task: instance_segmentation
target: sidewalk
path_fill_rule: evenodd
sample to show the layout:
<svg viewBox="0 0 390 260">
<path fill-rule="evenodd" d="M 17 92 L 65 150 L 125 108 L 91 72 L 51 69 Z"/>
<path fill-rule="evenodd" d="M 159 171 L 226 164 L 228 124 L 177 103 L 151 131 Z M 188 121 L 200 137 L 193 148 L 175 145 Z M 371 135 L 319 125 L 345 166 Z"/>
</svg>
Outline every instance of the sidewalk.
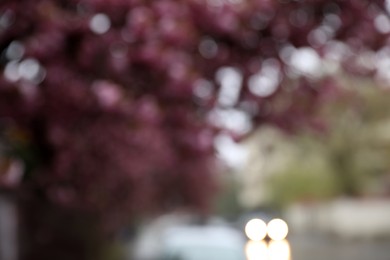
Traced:
<svg viewBox="0 0 390 260">
<path fill-rule="evenodd" d="M 4 196 L 0 196 L 0 260 L 17 260 L 17 214 L 15 205 L 8 199 Z"/>
</svg>

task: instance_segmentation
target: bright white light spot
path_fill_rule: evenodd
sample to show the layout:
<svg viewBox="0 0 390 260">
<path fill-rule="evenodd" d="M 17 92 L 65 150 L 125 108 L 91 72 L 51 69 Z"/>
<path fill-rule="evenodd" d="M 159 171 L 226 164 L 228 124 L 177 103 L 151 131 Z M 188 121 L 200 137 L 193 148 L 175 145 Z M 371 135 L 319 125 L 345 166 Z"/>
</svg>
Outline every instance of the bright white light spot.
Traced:
<svg viewBox="0 0 390 260">
<path fill-rule="evenodd" d="M 268 247 L 268 259 L 271 260 L 290 260 L 291 258 L 291 252 L 289 242 L 286 240 L 282 240 L 278 241 L 270 241 Z"/>
<path fill-rule="evenodd" d="M 267 226 L 267 232 L 270 238 L 274 240 L 282 240 L 286 238 L 288 233 L 288 226 L 286 222 L 280 219 L 274 219 L 270 221 Z"/>
<path fill-rule="evenodd" d="M 291 260 L 291 254 L 290 245 L 287 240 L 275 241 L 270 241 L 268 245 L 265 241 L 249 241 L 246 243 L 245 250 L 247 260 Z"/>
<path fill-rule="evenodd" d="M 321 73 L 321 68 L 322 62 L 320 57 L 314 49 L 308 47 L 304 47 L 299 49 L 298 49 L 293 53 L 291 57 L 290 64 L 294 70 L 295 69 L 298 73 L 308 76 L 313 77 L 319 77 Z"/>
<path fill-rule="evenodd" d="M 376 69 L 377 69 L 376 78 L 378 80 L 386 85 L 390 84 L 390 76 L 388 72 L 389 72 L 390 68 L 390 47 L 385 47 L 376 53 L 375 61 Z"/>
<path fill-rule="evenodd" d="M 11 42 L 7 49 L 5 54 L 7 59 L 10 60 L 18 60 L 22 58 L 24 54 L 25 50 L 23 44 L 18 41 L 15 41 Z"/>
<path fill-rule="evenodd" d="M 205 79 L 198 79 L 194 84 L 194 91 L 193 89 L 195 96 L 196 96 L 201 99 L 209 99 L 212 97 L 213 89 L 213 84 L 209 81 Z"/>
<path fill-rule="evenodd" d="M 30 58 L 22 61 L 19 66 L 18 71 L 20 77 L 26 80 L 33 81 L 38 77 L 40 70 L 40 66 L 39 62 L 35 59 Z"/>
<path fill-rule="evenodd" d="M 251 92 L 256 95 L 262 97 L 267 97 L 271 95 L 276 91 L 281 80 L 282 76 L 280 72 L 280 67 L 279 63 L 272 59 L 264 61 L 263 66 L 260 72 L 253 75 L 249 78 L 248 82 L 248 86 Z"/>
<path fill-rule="evenodd" d="M 268 250 L 267 245 L 265 241 L 248 241 L 245 247 L 245 251 L 247 259 L 248 260 L 268 260 Z"/>
<path fill-rule="evenodd" d="M 89 25 L 91 30 L 95 33 L 98 34 L 103 34 L 107 32 L 110 28 L 111 26 L 111 22 L 109 18 L 106 14 L 100 13 L 95 15 L 94 15 L 90 21 Z"/>
<path fill-rule="evenodd" d="M 235 142 L 234 142 L 230 136 L 223 134 L 219 134 L 214 140 L 214 144 L 219 157 L 221 159 L 229 166 L 238 169 L 242 167 L 245 163 L 247 159 L 248 154 L 247 150 Z"/>
<path fill-rule="evenodd" d="M 248 82 L 250 91 L 254 94 L 258 96 L 265 97 L 269 96 L 275 92 L 277 88 L 278 84 L 278 80 L 273 77 L 271 77 L 268 75 L 258 74 L 256 74 L 250 77 Z"/>
<path fill-rule="evenodd" d="M 209 122 L 214 125 L 221 128 L 229 130 L 237 134 L 245 134 L 249 132 L 252 128 L 251 118 L 249 114 L 241 110 L 235 109 L 215 109 L 210 112 L 208 118 Z"/>
<path fill-rule="evenodd" d="M 12 62 L 8 62 L 4 70 L 4 75 L 7 80 L 13 82 L 17 81 L 20 79 L 20 75 L 18 71 L 19 67 L 19 65 L 17 61 L 10 61 Z"/>
<path fill-rule="evenodd" d="M 264 239 L 266 237 L 267 233 L 267 226 L 265 222 L 263 220 L 259 219 L 252 219 L 246 224 L 245 229 L 245 233 L 249 239 L 253 240 L 254 241 L 260 241 Z"/>
<path fill-rule="evenodd" d="M 238 100 L 240 94 L 242 83 L 243 78 L 242 74 L 239 70 L 232 67 L 223 67 L 218 70 L 216 74 L 216 78 L 218 82 L 219 82 L 221 86 L 220 90 L 218 94 L 218 103 L 223 106 L 232 106 L 236 104 Z"/>
<path fill-rule="evenodd" d="M 390 22 L 389 18 L 385 15 L 381 14 L 382 15 L 377 16 L 374 21 L 376 29 L 381 33 L 386 34 L 390 32 Z"/>
<path fill-rule="evenodd" d="M 213 58 L 217 55 L 218 51 L 218 46 L 216 42 L 211 38 L 207 37 L 203 39 L 202 39 L 200 43 L 198 48 L 200 53 L 204 58 L 209 59 Z"/>
</svg>

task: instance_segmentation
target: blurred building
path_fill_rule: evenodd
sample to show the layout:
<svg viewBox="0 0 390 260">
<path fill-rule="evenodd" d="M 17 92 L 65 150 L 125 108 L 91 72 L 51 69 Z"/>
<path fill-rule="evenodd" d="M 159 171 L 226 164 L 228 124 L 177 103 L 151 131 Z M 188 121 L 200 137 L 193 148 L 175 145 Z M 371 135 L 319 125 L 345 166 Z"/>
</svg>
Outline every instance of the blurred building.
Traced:
<svg viewBox="0 0 390 260">
<path fill-rule="evenodd" d="M 287 167 L 293 155 L 297 153 L 296 147 L 290 142 L 287 137 L 282 131 L 270 126 L 263 126 L 252 134 L 242 142 L 242 145 L 248 152 L 247 162 L 240 171 L 241 190 L 239 196 L 239 201 L 243 207 L 250 209 L 262 206 L 268 203 L 270 199 L 270 188 L 267 184 L 267 180 L 272 176 L 281 172 Z"/>
<path fill-rule="evenodd" d="M 373 124 L 365 124 L 356 129 L 351 122 L 346 122 L 346 127 L 337 139 L 341 138 L 341 142 L 322 144 L 318 147 L 318 140 L 309 140 L 309 145 L 302 144 L 302 139 L 292 138 L 280 130 L 268 126 L 260 128 L 242 142 L 242 146 L 248 151 L 248 158 L 246 163 L 240 171 L 239 179 L 241 186 L 239 194 L 239 201 L 244 208 L 254 209 L 275 203 L 275 194 L 280 193 L 290 197 L 284 208 L 284 216 L 288 221 L 293 232 L 316 232 L 333 235 L 345 239 L 368 239 L 390 237 L 390 202 L 388 194 L 390 190 L 389 179 L 389 165 L 385 159 L 390 153 L 388 120 L 381 120 Z M 359 193 L 354 196 L 348 193 L 340 183 L 344 173 L 335 167 L 334 161 L 337 156 L 345 156 L 344 160 L 350 175 L 349 181 L 355 182 Z M 275 185 L 270 181 L 276 177 L 284 181 L 284 186 Z M 288 191 L 279 189 L 285 187 Z"/>
</svg>

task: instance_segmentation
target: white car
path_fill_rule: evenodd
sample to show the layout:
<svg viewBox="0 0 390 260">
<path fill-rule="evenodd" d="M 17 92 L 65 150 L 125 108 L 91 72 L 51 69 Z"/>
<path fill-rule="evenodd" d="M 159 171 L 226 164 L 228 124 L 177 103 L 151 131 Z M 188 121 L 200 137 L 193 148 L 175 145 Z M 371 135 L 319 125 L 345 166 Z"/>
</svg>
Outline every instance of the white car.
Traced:
<svg viewBox="0 0 390 260">
<path fill-rule="evenodd" d="M 226 226 L 209 226 L 198 226 L 176 227 L 167 229 L 164 235 L 164 240 L 161 242 L 164 244 L 162 253 L 160 259 L 165 260 L 242 260 L 246 259 L 244 250 L 246 241 L 240 232 Z"/>
<path fill-rule="evenodd" d="M 161 218 L 145 227 L 136 241 L 131 259 L 142 260 L 245 260 L 245 247 L 246 239 L 242 232 L 220 221 L 208 221 L 204 224 L 195 224 L 182 217 L 171 216 Z"/>
</svg>

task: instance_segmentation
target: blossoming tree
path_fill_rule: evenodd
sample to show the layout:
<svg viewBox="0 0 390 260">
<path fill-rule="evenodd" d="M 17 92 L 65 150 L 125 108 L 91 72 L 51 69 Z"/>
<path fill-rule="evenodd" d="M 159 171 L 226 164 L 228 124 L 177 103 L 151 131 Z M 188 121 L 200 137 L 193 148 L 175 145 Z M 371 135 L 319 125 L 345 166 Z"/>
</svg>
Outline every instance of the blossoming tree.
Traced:
<svg viewBox="0 0 390 260">
<path fill-rule="evenodd" d="M 205 209 L 215 187 L 214 180 L 213 137 L 220 132 L 237 130 L 244 135 L 250 128 L 242 129 L 241 125 L 256 125 L 268 122 L 291 130 L 304 124 L 321 129 L 321 122 L 310 114 L 323 102 L 327 102 L 337 91 L 337 85 L 331 77 L 337 65 L 344 65 L 349 71 L 379 76 L 378 69 L 361 60 L 359 53 L 374 54 L 387 44 L 390 25 L 385 1 L 319 0 L 284 1 L 254 0 L 161 0 L 157 1 L 137 0 L 22 0 L 18 1 L 4 0 L 0 2 L 0 123 L 2 167 L 0 174 L 0 184 L 27 197 L 49 202 L 64 208 L 92 212 L 115 226 L 136 213 L 187 206 Z"/>
</svg>

